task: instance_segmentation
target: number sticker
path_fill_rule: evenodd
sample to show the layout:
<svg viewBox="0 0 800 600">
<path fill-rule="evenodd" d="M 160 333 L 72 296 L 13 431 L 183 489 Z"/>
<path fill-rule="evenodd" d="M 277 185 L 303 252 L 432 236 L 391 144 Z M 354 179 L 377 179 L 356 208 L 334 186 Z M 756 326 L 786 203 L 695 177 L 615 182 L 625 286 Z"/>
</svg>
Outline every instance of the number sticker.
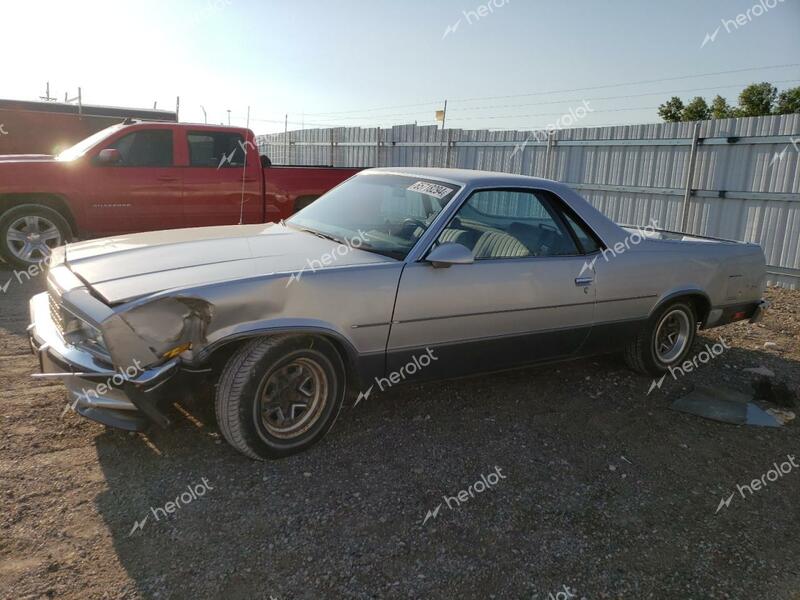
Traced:
<svg viewBox="0 0 800 600">
<path fill-rule="evenodd" d="M 418 181 L 407 188 L 406 190 L 420 193 L 434 197 L 438 199 L 442 199 L 453 191 L 452 188 L 442 185 L 422 181 Z"/>
</svg>

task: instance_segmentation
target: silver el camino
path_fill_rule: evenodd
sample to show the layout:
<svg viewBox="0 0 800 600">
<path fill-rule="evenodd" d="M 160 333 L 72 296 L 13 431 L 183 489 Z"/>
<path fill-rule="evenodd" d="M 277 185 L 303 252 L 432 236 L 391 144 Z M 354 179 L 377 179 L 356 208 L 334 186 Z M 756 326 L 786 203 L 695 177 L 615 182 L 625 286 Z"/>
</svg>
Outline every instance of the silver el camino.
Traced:
<svg viewBox="0 0 800 600">
<path fill-rule="evenodd" d="M 685 236 L 659 230 L 655 223 L 637 230 L 616 225 L 569 188 L 556 182 L 517 175 L 449 169 L 385 168 L 364 170 L 283 223 L 199 228 L 137 234 L 71 244 L 53 253 L 45 292 L 31 299 L 30 339 L 41 366 L 39 377 L 63 378 L 77 413 L 110 426 L 139 431 L 153 423 L 170 426 L 170 406 L 189 384 L 215 386 L 215 412 L 222 434 L 233 447 L 253 459 L 284 457 L 314 444 L 332 427 L 347 395 L 359 400 L 397 383 L 465 375 L 601 353 L 620 352 L 633 370 L 656 375 L 686 360 L 697 330 L 761 316 L 766 259 L 758 245 Z"/>
</svg>

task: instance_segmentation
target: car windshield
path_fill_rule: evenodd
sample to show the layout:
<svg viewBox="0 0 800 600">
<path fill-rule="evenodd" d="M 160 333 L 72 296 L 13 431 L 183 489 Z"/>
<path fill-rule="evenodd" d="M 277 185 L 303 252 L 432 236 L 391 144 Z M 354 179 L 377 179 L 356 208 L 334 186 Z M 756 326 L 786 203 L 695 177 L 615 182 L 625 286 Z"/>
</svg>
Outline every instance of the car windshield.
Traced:
<svg viewBox="0 0 800 600">
<path fill-rule="evenodd" d="M 456 185 L 417 177 L 389 174 L 368 174 L 364 173 L 348 180 L 287 220 L 288 225 L 349 245 L 402 260 L 408 253 L 437 216 L 459 189 Z"/>
<path fill-rule="evenodd" d="M 65 161 L 75 160 L 81 156 L 88 150 L 124 126 L 121 124 L 117 124 L 104 129 L 88 137 L 69 148 L 63 151 L 56 156 L 56 160 Z"/>
</svg>

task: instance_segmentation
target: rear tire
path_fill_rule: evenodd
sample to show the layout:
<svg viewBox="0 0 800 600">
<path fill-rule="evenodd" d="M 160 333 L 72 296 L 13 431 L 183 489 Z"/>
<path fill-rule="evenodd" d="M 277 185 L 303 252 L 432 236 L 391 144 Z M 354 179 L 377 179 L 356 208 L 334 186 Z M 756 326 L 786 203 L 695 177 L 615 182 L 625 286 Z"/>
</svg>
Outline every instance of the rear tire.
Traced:
<svg viewBox="0 0 800 600">
<path fill-rule="evenodd" d="M 52 249 L 65 244 L 71 239 L 71 228 L 66 219 L 57 211 L 49 207 L 36 204 L 23 204 L 6 211 L 0 218 L 0 254 L 5 261 L 12 266 L 26 269 L 34 265 L 43 266 Z"/>
<path fill-rule="evenodd" d="M 634 370 L 644 374 L 658 376 L 666 372 L 668 368 L 682 363 L 693 345 L 697 327 L 697 320 L 691 304 L 685 301 L 677 301 L 668 304 L 658 310 L 625 349 L 624 356 L 627 365 Z"/>
<path fill-rule="evenodd" d="M 247 456 L 257 460 L 281 458 L 304 450 L 320 440 L 333 425 L 341 409 L 345 394 L 345 366 L 337 350 L 327 339 L 310 335 L 292 336 L 281 335 L 256 339 L 246 344 L 231 357 L 223 370 L 217 389 L 215 402 L 216 416 L 222 434 L 231 446 Z"/>
</svg>

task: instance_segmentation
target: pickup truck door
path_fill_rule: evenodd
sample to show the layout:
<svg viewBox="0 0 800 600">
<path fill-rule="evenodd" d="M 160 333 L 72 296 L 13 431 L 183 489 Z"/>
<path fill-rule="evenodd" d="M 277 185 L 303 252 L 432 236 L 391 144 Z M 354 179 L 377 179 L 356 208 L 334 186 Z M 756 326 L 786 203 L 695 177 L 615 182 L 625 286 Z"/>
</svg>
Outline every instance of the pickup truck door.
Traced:
<svg viewBox="0 0 800 600">
<path fill-rule="evenodd" d="M 428 368 L 419 370 L 419 378 L 465 375 L 473 372 L 500 369 L 575 354 L 592 328 L 595 297 L 593 278 L 582 273 L 586 261 L 572 234 L 545 196 L 534 190 L 482 190 L 473 194 L 441 233 L 437 242 L 457 242 L 473 250 L 475 263 L 436 268 L 426 261 L 408 264 L 401 277 L 387 350 L 387 372 L 396 371 L 430 348 L 437 359 Z"/>
<path fill-rule="evenodd" d="M 195 130 L 187 129 L 183 142 L 186 158 L 183 185 L 184 224 L 188 227 L 237 224 L 242 223 L 262 223 L 263 208 L 262 169 L 255 145 L 239 131 L 199 128 Z M 248 159 L 245 167 L 245 151 Z"/>
<path fill-rule="evenodd" d="M 183 227 L 182 192 L 182 169 L 175 166 L 175 143 L 173 129 L 166 127 L 148 126 L 113 138 L 86 158 L 88 163 L 79 183 L 85 190 L 87 230 L 95 234 L 111 234 Z M 97 155 L 104 149 L 117 149 L 121 160 L 113 163 L 100 163 Z"/>
</svg>

